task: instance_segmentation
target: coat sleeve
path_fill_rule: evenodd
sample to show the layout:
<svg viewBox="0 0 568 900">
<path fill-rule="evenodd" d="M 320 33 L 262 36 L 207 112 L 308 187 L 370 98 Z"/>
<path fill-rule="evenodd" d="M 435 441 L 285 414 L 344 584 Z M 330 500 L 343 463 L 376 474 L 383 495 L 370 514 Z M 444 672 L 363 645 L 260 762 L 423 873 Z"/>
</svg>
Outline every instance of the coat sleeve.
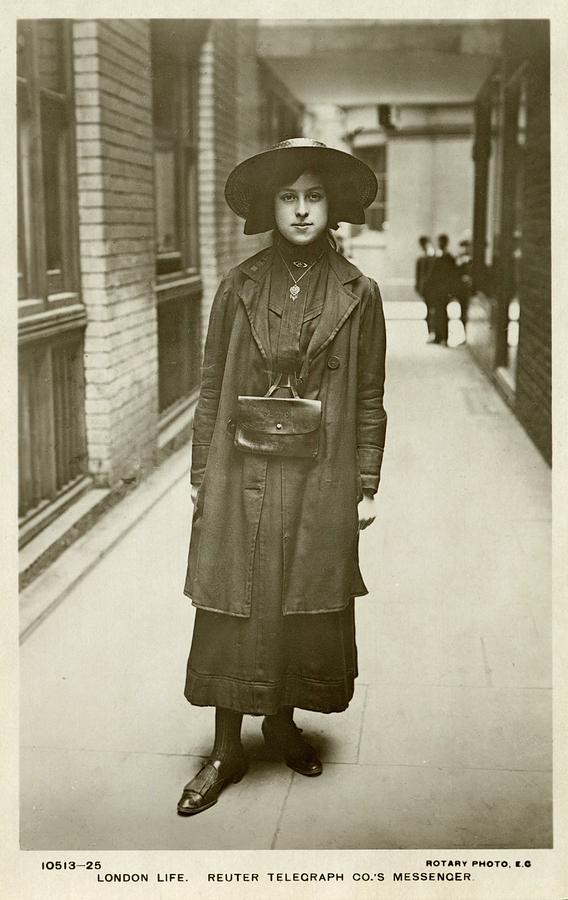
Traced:
<svg viewBox="0 0 568 900">
<path fill-rule="evenodd" d="M 379 289 L 376 283 L 370 279 L 370 292 L 362 313 L 359 340 L 358 367 L 357 424 L 357 448 L 362 486 L 363 490 L 375 493 L 378 488 L 385 441 L 387 418 L 383 403 L 385 372 L 386 332 L 382 301 Z"/>
<path fill-rule="evenodd" d="M 199 486 L 203 479 L 210 446 L 216 421 L 234 310 L 234 296 L 231 274 L 221 282 L 213 300 L 204 351 L 200 391 L 193 422 L 192 443 L 191 484 Z"/>
</svg>

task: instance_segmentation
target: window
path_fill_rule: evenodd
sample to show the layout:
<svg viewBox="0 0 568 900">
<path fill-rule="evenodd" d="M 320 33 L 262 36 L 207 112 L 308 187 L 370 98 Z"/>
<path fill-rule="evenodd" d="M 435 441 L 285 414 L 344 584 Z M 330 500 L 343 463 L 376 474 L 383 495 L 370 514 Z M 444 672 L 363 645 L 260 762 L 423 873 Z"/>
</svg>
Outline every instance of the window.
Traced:
<svg viewBox="0 0 568 900">
<path fill-rule="evenodd" d="M 197 76 L 195 63 L 184 55 L 184 45 L 170 39 L 167 43 L 155 26 L 152 33 L 154 149 L 156 214 L 156 239 L 157 249 L 156 272 L 159 277 L 196 269 L 198 264 L 197 155 Z"/>
<path fill-rule="evenodd" d="M 378 186 L 376 198 L 366 211 L 365 219 L 368 230 L 381 232 L 386 229 L 387 201 L 386 158 L 386 144 L 369 147 L 359 147 L 354 150 L 355 155 L 370 167 L 376 175 Z"/>
<path fill-rule="evenodd" d="M 35 301 L 28 304 L 34 311 L 47 305 L 48 299 L 54 295 L 69 294 L 77 289 L 76 210 L 76 189 L 74 173 L 74 149 L 70 25 L 61 19 L 19 21 L 17 31 L 17 71 L 18 83 L 17 106 L 18 141 L 18 296 L 21 301 Z"/>
<path fill-rule="evenodd" d="M 302 136 L 301 117 L 301 108 L 297 104 L 293 104 L 290 98 L 286 98 L 285 89 L 279 84 L 266 67 L 261 65 L 261 72 L 260 85 L 262 100 L 261 123 L 261 134 L 263 147 L 269 147 L 283 140 Z"/>
<path fill-rule="evenodd" d="M 20 540 L 23 544 L 47 524 L 89 481 L 84 412 L 85 395 L 83 345 L 86 312 L 78 298 L 77 186 L 76 182 L 71 45 L 71 24 L 60 19 L 19 21 L 17 28 L 17 139 L 19 363 L 19 483 Z"/>
<path fill-rule="evenodd" d="M 156 258 L 156 289 L 158 332 L 158 398 L 161 428 L 165 428 L 181 412 L 187 408 L 199 385 L 201 353 L 201 307 L 202 289 L 198 269 L 198 197 L 197 174 L 198 155 L 197 90 L 199 46 L 207 27 L 206 22 L 163 20 L 152 22 L 152 48 Z"/>
<path fill-rule="evenodd" d="M 265 97 L 264 136 L 264 143 L 267 147 L 286 139 L 299 136 L 301 132 L 297 117 L 293 111 L 274 93 L 267 91 Z"/>
</svg>

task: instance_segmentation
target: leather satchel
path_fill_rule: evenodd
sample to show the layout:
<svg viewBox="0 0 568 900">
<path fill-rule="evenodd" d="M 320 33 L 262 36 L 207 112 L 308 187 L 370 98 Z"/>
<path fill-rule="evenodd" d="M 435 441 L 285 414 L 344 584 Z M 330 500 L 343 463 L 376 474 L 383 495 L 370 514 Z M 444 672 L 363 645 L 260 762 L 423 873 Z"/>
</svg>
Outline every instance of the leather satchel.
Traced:
<svg viewBox="0 0 568 900">
<path fill-rule="evenodd" d="M 292 394 L 289 398 L 272 396 L 281 383 L 281 374 L 272 385 L 264 397 L 248 396 L 238 396 L 237 419 L 233 444 L 240 450 L 249 453 L 271 456 L 315 458 L 318 452 L 321 417 L 321 401 L 300 398 L 294 386 L 290 381 L 287 386 Z"/>
</svg>

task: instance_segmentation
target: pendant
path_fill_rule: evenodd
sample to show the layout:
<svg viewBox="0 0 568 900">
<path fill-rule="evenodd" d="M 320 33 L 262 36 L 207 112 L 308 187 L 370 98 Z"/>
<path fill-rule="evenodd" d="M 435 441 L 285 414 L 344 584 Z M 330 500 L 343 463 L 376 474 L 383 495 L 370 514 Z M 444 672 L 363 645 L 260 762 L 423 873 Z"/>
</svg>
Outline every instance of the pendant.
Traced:
<svg viewBox="0 0 568 900">
<path fill-rule="evenodd" d="M 297 284 L 293 284 L 289 289 L 290 297 L 291 300 L 295 300 L 299 294 L 300 292 L 300 288 Z"/>
<path fill-rule="evenodd" d="M 301 268 L 308 268 L 308 263 L 301 261 L 293 261 L 293 265 L 296 267 Z"/>
</svg>

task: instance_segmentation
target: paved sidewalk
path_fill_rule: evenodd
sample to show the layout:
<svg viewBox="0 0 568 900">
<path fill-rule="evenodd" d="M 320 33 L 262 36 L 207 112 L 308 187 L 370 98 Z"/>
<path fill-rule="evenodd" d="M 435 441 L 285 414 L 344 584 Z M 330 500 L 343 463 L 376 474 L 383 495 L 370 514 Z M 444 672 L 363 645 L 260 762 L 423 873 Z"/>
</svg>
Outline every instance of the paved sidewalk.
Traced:
<svg viewBox="0 0 568 900">
<path fill-rule="evenodd" d="M 194 819 L 179 819 L 174 811 L 180 790 L 211 746 L 212 710 L 188 707 L 182 692 L 193 610 L 181 593 L 190 517 L 187 477 L 181 478 L 80 582 L 22 646 L 22 847 L 28 849 L 461 848 L 548 847 L 551 837 L 550 472 L 521 428 L 464 350 L 425 346 L 422 322 L 389 321 L 388 408 L 390 424 L 377 523 L 362 535 L 361 562 L 371 595 L 356 601 L 360 671 L 355 698 L 347 713 L 335 716 L 298 713 L 298 721 L 320 749 L 326 767 L 322 778 L 305 779 L 265 756 L 258 719 L 245 718 L 244 737 L 253 765 L 244 781 L 227 789 L 216 807 Z"/>
</svg>

